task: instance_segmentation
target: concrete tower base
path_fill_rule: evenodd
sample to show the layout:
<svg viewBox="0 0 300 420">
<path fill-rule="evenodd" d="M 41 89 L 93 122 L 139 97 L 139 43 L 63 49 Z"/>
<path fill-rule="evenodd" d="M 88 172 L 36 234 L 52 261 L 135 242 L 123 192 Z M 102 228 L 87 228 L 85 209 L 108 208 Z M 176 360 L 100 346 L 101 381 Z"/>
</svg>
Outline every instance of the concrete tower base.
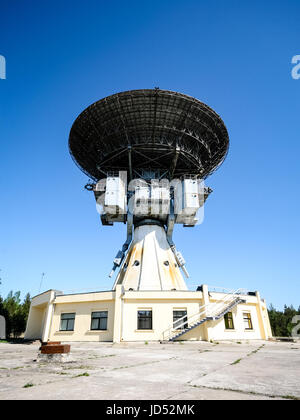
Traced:
<svg viewBox="0 0 300 420">
<path fill-rule="evenodd" d="M 175 258 L 175 256 L 167 240 L 166 231 L 162 226 L 150 224 L 146 224 L 135 228 L 133 241 L 115 282 L 114 288 L 118 285 L 122 285 L 125 290 L 179 290 L 186 291 L 187 287 Z"/>
</svg>

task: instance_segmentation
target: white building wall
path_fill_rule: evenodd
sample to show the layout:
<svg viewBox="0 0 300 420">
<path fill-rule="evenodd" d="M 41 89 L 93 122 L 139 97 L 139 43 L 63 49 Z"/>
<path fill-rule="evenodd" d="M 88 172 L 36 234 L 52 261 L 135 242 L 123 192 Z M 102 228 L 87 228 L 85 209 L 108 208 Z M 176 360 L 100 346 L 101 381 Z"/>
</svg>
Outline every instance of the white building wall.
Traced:
<svg viewBox="0 0 300 420">
<path fill-rule="evenodd" d="M 234 340 L 261 339 L 261 329 L 259 323 L 257 306 L 253 304 L 240 304 L 232 310 L 233 317 L 234 329 L 233 330 L 225 328 L 225 321 L 223 316 L 220 320 L 214 321 L 209 321 L 207 325 L 209 332 L 209 338 L 213 340 Z M 252 322 L 253 328 L 252 330 L 246 330 L 244 325 L 243 318 L 243 312 L 250 313 Z"/>
<path fill-rule="evenodd" d="M 80 302 L 55 304 L 55 307 L 52 322 L 49 340 L 52 341 L 113 341 L 114 313 L 114 301 L 109 301 Z M 108 311 L 108 317 L 107 322 L 108 328 L 104 331 L 97 330 L 95 331 L 91 330 L 91 316 L 92 312 L 96 312 L 98 311 Z M 60 326 L 61 314 L 65 313 L 75 313 L 75 320 L 74 331 L 60 331 Z"/>
<path fill-rule="evenodd" d="M 172 301 L 165 299 L 167 300 L 125 300 L 123 307 L 123 314 L 122 318 L 123 320 L 122 337 L 123 341 L 156 341 L 164 339 L 163 332 L 169 329 L 173 322 L 173 310 L 186 310 L 188 318 L 198 313 L 201 302 L 196 300 L 192 302 L 181 300 L 176 300 Z M 152 330 L 137 330 L 137 315 L 139 310 L 152 310 Z M 204 337 L 203 329 L 204 327 L 198 329 L 196 336 L 200 337 Z"/>
<path fill-rule="evenodd" d="M 179 291 L 124 291 L 124 287 L 117 285 L 116 291 L 87 293 L 72 295 L 56 295 L 53 300 L 51 291 L 33 298 L 26 331 L 25 338 L 41 338 L 43 331 L 45 336 L 43 340 L 68 342 L 69 341 L 158 341 L 168 338 L 164 333 L 173 327 L 173 310 L 186 310 L 189 324 L 198 319 L 189 319 L 203 310 L 203 305 L 208 303 L 221 302 L 225 295 L 221 293 L 208 293 L 207 287 L 203 285 L 203 292 Z M 231 310 L 233 314 L 234 330 L 225 329 L 224 317 L 217 321 L 208 321 L 181 336 L 178 340 L 243 340 L 266 339 L 272 335 L 265 301 L 261 300 L 258 294 L 241 296 L 248 302 L 239 304 Z M 98 311 L 108 311 L 108 328 L 104 331 L 91 331 L 91 314 Z M 152 330 L 138 330 L 137 310 L 152 310 Z M 64 313 L 75 313 L 75 324 L 74 331 L 60 331 L 61 315 Z M 253 326 L 252 330 L 245 329 L 243 318 L 243 312 L 250 312 Z M 51 302 L 52 310 L 47 310 Z"/>
</svg>

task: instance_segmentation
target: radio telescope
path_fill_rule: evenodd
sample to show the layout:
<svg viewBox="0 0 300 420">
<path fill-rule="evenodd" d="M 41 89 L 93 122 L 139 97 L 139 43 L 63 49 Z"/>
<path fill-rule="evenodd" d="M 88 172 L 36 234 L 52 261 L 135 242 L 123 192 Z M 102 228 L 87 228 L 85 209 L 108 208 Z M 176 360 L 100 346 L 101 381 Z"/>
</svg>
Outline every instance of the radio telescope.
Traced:
<svg viewBox="0 0 300 420">
<path fill-rule="evenodd" d="M 113 268 L 110 277 L 119 266 L 121 267 L 113 285 L 122 284 L 125 290 L 188 290 L 180 270 L 187 274 L 185 261 L 172 240 L 173 229 L 175 224 L 193 227 L 197 222 L 197 212 L 203 205 L 211 191 L 209 187 L 204 187 L 203 181 L 219 167 L 225 159 L 229 145 L 229 140 L 227 130 L 221 118 L 209 107 L 195 98 L 176 92 L 155 88 L 129 91 L 118 93 L 97 101 L 82 112 L 75 121 L 71 129 L 69 139 L 69 149 L 72 157 L 81 170 L 94 181 L 85 187 L 93 191 L 101 213 L 101 224 L 111 226 L 117 222 L 127 223 L 127 239 L 113 261 Z"/>
</svg>

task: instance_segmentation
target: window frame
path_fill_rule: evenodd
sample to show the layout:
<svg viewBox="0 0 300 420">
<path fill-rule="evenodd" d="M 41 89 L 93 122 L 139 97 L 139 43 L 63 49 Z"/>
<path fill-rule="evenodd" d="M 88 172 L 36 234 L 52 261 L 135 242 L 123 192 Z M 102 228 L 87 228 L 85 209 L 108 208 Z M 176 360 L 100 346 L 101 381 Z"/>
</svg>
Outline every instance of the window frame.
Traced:
<svg viewBox="0 0 300 420">
<path fill-rule="evenodd" d="M 173 309 L 173 329 L 176 330 L 182 330 L 186 328 L 188 328 L 188 322 L 187 313 L 187 309 Z M 179 319 L 183 317 L 184 316 L 186 317 L 185 323 L 182 326 L 178 327 L 175 326 L 175 324 L 178 320 Z M 176 319 L 174 321 L 174 313 L 176 312 L 185 313 L 185 315 L 182 315 Z"/>
<path fill-rule="evenodd" d="M 230 311 L 224 315 L 224 319 L 225 329 L 228 330 L 234 330 L 235 328 L 234 326 L 233 313 Z"/>
<path fill-rule="evenodd" d="M 249 331 L 253 330 L 253 324 L 251 314 L 250 312 L 243 312 L 243 317 L 244 329 Z M 245 326 L 246 322 L 247 320 L 248 326 L 248 327 Z"/>
<path fill-rule="evenodd" d="M 108 329 L 108 311 L 106 310 L 102 310 L 104 311 L 93 311 L 91 314 L 91 318 L 90 331 L 107 331 Z M 106 321 L 106 323 L 105 328 L 100 328 L 101 320 L 101 319 L 105 319 Z M 94 319 L 98 320 L 98 326 L 97 328 L 93 328 L 93 320 L 96 320 Z M 98 313 L 104 313 L 107 315 L 105 316 L 100 316 L 96 317 L 95 315 L 93 318 L 93 314 L 97 314 Z"/>
<path fill-rule="evenodd" d="M 60 327 L 59 331 L 66 332 L 74 331 L 75 327 L 75 324 L 76 312 L 69 313 L 69 312 L 67 313 L 61 313 L 60 316 Z M 65 321 L 66 321 L 66 328 L 62 328 L 62 322 Z M 70 315 L 74 316 L 72 317 L 70 317 L 65 319 L 62 317 Z M 69 323 L 72 322 L 73 322 L 73 324 L 72 328 L 69 327 Z"/>
<path fill-rule="evenodd" d="M 138 309 L 137 312 L 137 330 L 153 330 L 153 313 L 152 309 Z M 140 322 L 145 320 L 149 320 L 150 322 L 149 327 L 144 327 L 146 326 L 141 327 Z M 150 316 L 145 316 L 147 315 L 141 316 L 140 313 L 150 313 Z"/>
</svg>

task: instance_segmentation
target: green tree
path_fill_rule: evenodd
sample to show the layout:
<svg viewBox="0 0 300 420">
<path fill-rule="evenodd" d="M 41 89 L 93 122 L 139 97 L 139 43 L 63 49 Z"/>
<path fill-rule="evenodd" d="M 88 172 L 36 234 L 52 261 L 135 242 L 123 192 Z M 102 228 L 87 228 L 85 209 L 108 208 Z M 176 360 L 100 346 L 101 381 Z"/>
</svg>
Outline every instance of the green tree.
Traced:
<svg viewBox="0 0 300 420">
<path fill-rule="evenodd" d="M 18 338 L 25 330 L 30 306 L 30 296 L 28 293 L 25 298 L 22 304 L 19 291 L 14 293 L 11 290 L 8 295 L 4 301 L 1 297 L 0 311 L 4 312 L 2 313 L 0 312 L 6 319 L 6 334 L 8 338 L 12 335 L 14 338 Z"/>
<path fill-rule="evenodd" d="M 292 330 L 294 326 L 294 324 L 292 324 L 292 320 L 294 316 L 298 314 L 297 310 L 292 307 L 294 306 L 287 307 L 285 304 L 284 310 L 284 314 L 286 321 L 286 331 L 288 336 L 291 336 Z"/>
<path fill-rule="evenodd" d="M 2 297 L 0 295 L 0 315 L 4 316 L 4 317 L 6 321 L 6 336 L 8 336 L 8 330 L 7 321 L 9 317 L 8 313 L 4 306 L 4 302 Z"/>
<path fill-rule="evenodd" d="M 22 305 L 22 309 L 23 315 L 27 321 L 29 313 L 31 302 L 31 298 L 29 293 L 27 293 L 25 297 Z"/>
<path fill-rule="evenodd" d="M 291 336 L 291 334 L 294 324 L 292 324 L 292 320 L 294 316 L 300 314 L 300 305 L 298 311 L 292 306 L 285 305 L 283 311 L 279 311 L 275 309 L 273 305 L 271 304 L 268 311 L 269 313 L 269 317 L 273 336 L 278 337 L 287 337 Z"/>
</svg>

